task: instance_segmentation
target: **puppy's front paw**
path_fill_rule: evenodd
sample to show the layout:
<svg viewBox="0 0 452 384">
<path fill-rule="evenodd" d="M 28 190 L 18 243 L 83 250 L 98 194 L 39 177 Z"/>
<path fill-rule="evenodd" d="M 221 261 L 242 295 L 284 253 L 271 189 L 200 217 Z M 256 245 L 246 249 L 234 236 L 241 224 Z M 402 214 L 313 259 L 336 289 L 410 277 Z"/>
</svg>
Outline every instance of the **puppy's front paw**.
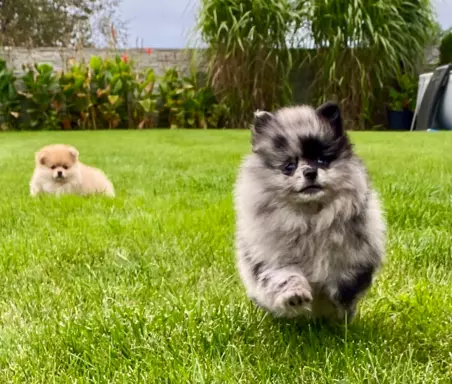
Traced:
<svg viewBox="0 0 452 384">
<path fill-rule="evenodd" d="M 305 279 L 299 278 L 301 279 L 294 279 L 288 282 L 279 293 L 276 299 L 276 305 L 279 315 L 287 317 L 294 317 L 299 315 L 308 314 L 311 310 L 312 296 L 311 289 L 308 283 Z"/>
<path fill-rule="evenodd" d="M 30 189 L 30 194 L 32 197 L 36 197 L 39 193 L 40 192 L 38 188 L 31 186 Z"/>
</svg>

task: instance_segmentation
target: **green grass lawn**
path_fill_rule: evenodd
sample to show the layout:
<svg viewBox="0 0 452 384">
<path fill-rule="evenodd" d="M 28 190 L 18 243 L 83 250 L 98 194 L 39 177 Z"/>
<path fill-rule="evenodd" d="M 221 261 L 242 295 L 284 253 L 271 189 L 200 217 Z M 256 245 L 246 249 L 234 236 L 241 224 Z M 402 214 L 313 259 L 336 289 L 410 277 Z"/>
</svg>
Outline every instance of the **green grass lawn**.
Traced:
<svg viewBox="0 0 452 384">
<path fill-rule="evenodd" d="M 247 131 L 106 131 L 73 133 L 0 133 L 0 383 L 155 383 L 451 383 L 452 371 L 452 133 L 354 133 L 352 137 L 384 201 L 389 230 L 386 265 L 365 300 L 355 321 L 347 327 L 277 320 L 257 309 L 247 300 L 235 269 L 233 246 L 234 218 L 231 192 L 241 157 L 249 150 L 249 136 Z M 34 152 L 41 146 L 56 142 L 72 143 L 80 150 L 81 160 L 104 169 L 116 186 L 117 198 L 44 197 L 36 199 L 29 198 L 28 185 L 34 164 Z"/>
</svg>

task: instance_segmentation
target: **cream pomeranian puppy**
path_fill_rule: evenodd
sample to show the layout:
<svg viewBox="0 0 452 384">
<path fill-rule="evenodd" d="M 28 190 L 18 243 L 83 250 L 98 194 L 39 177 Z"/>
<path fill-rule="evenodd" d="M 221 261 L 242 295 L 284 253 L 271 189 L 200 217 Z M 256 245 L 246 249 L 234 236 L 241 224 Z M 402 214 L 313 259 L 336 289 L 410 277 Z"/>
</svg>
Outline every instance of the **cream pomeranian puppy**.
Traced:
<svg viewBox="0 0 452 384">
<path fill-rule="evenodd" d="M 42 148 L 35 154 L 35 169 L 30 184 L 30 192 L 33 197 L 41 193 L 45 193 L 58 195 L 67 194 L 76 194 L 80 195 L 101 194 L 111 197 L 115 196 L 114 188 L 112 184 L 101 170 L 86 165 L 79 161 L 79 154 L 76 148 L 62 144 L 54 144 Z"/>
</svg>

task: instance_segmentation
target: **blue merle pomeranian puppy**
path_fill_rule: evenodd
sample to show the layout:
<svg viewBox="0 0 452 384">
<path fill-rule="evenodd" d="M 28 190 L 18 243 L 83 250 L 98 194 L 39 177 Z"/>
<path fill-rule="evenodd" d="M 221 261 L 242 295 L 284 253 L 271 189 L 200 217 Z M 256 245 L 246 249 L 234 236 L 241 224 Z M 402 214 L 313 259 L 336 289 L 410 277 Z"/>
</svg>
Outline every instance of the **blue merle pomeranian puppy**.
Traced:
<svg viewBox="0 0 452 384">
<path fill-rule="evenodd" d="M 257 111 L 252 129 L 252 153 L 243 161 L 235 187 L 236 233 L 237 266 L 249 297 L 262 307 L 280 317 L 310 316 L 352 320 L 358 303 L 371 284 L 375 273 L 382 263 L 385 245 L 385 225 L 376 192 L 371 188 L 364 165 L 354 153 L 348 137 L 343 127 L 340 110 L 336 104 L 329 102 L 316 109 L 306 106 L 284 108 L 274 113 Z"/>
</svg>

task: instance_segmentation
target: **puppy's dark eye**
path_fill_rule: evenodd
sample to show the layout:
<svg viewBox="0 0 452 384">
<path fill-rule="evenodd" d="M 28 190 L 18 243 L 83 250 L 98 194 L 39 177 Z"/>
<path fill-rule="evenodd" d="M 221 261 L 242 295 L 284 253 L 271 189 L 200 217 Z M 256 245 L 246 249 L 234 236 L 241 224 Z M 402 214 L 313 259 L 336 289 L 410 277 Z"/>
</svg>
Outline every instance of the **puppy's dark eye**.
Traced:
<svg viewBox="0 0 452 384">
<path fill-rule="evenodd" d="M 56 166 L 54 165 L 50 167 L 52 168 L 50 169 L 56 169 Z"/>
<path fill-rule="evenodd" d="M 67 170 L 68 168 L 68 166 L 66 165 L 61 166 L 63 167 L 63 169 Z"/>
<path fill-rule="evenodd" d="M 289 162 L 284 166 L 283 173 L 288 176 L 292 175 L 295 170 L 296 170 L 297 166 L 294 162 Z"/>
</svg>

